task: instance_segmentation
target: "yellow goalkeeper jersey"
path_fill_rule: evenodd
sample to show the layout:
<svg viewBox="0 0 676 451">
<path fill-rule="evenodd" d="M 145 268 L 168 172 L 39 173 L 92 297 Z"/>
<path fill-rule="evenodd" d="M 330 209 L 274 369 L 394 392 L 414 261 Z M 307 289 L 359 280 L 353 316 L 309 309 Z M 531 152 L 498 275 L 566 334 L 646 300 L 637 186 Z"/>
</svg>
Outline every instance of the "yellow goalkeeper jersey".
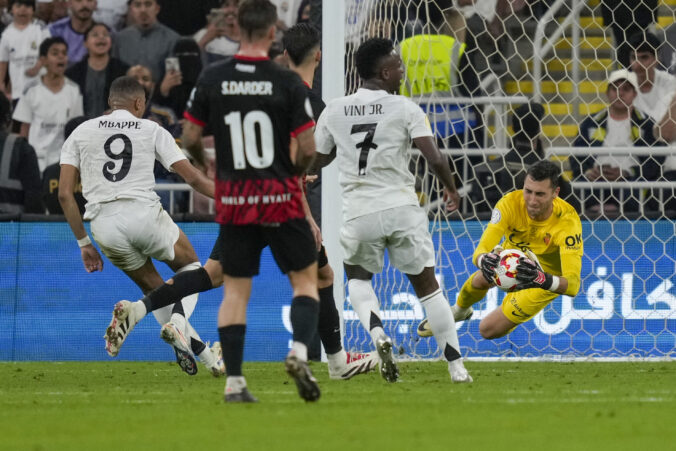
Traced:
<svg viewBox="0 0 676 451">
<path fill-rule="evenodd" d="M 553 212 L 547 220 L 539 222 L 531 219 L 528 215 L 522 189 L 507 194 L 501 198 L 493 211 L 490 222 L 484 231 L 473 256 L 474 264 L 480 254 L 489 252 L 505 238 L 501 246 L 505 249 L 530 249 L 538 258 L 543 269 L 550 274 L 565 277 L 569 283 L 565 294 L 571 296 L 577 295 L 580 285 L 581 260 L 583 253 L 582 229 L 579 216 L 573 207 L 565 201 L 557 197 L 553 202 Z"/>
</svg>

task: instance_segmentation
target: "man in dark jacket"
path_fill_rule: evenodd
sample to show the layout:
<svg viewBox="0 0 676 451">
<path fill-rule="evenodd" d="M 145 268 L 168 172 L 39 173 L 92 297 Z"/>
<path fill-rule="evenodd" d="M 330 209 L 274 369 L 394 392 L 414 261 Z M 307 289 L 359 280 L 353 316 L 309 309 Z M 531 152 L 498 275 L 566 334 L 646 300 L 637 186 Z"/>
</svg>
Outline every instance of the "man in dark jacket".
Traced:
<svg viewBox="0 0 676 451">
<path fill-rule="evenodd" d="M 11 105 L 6 96 L 0 94 L 0 213 L 8 214 L 27 213 L 44 213 L 44 207 L 41 200 L 41 188 L 40 173 L 35 150 L 28 144 L 27 140 L 14 134 L 8 133 L 7 128 L 11 120 Z"/>
</svg>

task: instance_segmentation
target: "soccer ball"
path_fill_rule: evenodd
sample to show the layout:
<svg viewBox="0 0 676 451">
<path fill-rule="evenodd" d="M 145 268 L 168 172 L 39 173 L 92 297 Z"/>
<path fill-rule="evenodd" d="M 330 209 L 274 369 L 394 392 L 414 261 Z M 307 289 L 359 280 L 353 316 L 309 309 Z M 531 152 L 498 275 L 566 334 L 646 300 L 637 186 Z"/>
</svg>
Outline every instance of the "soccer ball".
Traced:
<svg viewBox="0 0 676 451">
<path fill-rule="evenodd" d="M 518 282 L 516 278 L 517 272 L 517 266 L 522 258 L 526 260 L 527 256 L 522 251 L 514 249 L 508 249 L 502 251 L 499 255 L 499 262 L 495 269 L 494 281 L 498 287 L 504 291 L 510 292 L 514 290 Z"/>
</svg>

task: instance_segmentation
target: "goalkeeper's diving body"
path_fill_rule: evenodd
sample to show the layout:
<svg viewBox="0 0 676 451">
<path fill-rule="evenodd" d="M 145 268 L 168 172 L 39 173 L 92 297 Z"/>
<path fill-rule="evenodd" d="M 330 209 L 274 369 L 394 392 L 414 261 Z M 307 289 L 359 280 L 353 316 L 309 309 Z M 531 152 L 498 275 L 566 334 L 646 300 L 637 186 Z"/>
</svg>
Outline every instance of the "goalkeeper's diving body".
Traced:
<svg viewBox="0 0 676 451">
<path fill-rule="evenodd" d="M 501 306 L 482 319 L 479 328 L 482 337 L 489 339 L 499 338 L 509 333 L 520 324 L 528 321 L 559 295 L 575 296 L 580 288 L 581 259 L 583 252 L 581 223 L 578 214 L 572 206 L 558 197 L 560 171 L 557 165 L 549 161 L 539 161 L 528 168 L 523 189 L 511 192 L 502 197 L 493 211 L 489 222 L 472 257 L 479 270 L 471 275 L 461 288 L 456 305 L 452 307 L 456 322 L 468 319 L 473 315 L 472 305 L 480 301 L 495 284 L 493 280 L 501 249 L 520 249 L 530 257 L 526 260 L 522 259 L 517 267 L 517 284 L 515 291 L 507 293 Z M 418 335 L 430 336 L 426 319 L 418 326 Z"/>
</svg>

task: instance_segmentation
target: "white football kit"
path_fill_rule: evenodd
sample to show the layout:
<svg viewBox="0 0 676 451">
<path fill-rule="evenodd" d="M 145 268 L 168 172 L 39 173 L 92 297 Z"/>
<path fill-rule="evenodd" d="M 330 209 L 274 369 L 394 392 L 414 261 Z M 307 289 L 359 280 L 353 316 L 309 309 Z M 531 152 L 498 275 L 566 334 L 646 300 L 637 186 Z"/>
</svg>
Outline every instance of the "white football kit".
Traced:
<svg viewBox="0 0 676 451">
<path fill-rule="evenodd" d="M 373 273 L 382 272 L 384 251 L 387 247 L 392 264 L 404 273 L 417 275 L 426 267 L 434 266 L 434 253 L 426 214 L 420 207 L 414 188 L 415 178 L 408 168 L 411 139 L 433 135 L 426 117 L 420 107 L 406 97 L 389 94 L 383 90 L 370 90 L 362 88 L 352 95 L 332 100 L 320 116 L 315 132 L 317 152 L 328 155 L 336 147 L 340 183 L 343 189 L 343 225 L 340 235 L 341 244 L 345 252 L 345 263 L 360 266 Z"/>
<path fill-rule="evenodd" d="M 149 257 L 164 261 L 174 260 L 174 246 L 179 236 L 179 230 L 169 215 L 162 209 L 158 195 L 154 191 L 155 182 L 153 170 L 156 158 L 168 171 L 173 164 L 186 158 L 169 133 L 153 121 L 137 118 L 126 110 L 116 110 L 110 114 L 89 120 L 77 127 L 63 145 L 60 162 L 78 168 L 81 176 L 83 196 L 87 199 L 85 219 L 91 219 L 92 235 L 105 255 L 120 269 L 130 271 L 140 268 Z"/>
</svg>

